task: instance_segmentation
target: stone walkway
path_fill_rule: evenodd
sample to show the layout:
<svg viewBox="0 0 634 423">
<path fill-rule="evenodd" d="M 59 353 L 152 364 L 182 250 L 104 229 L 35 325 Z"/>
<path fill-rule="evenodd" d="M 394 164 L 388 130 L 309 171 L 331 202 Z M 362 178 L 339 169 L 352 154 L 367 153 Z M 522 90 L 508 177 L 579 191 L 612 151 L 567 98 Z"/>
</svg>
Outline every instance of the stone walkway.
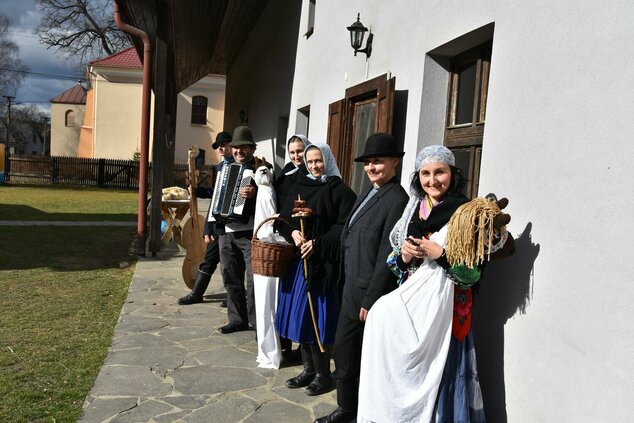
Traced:
<svg viewBox="0 0 634 423">
<path fill-rule="evenodd" d="M 256 354 L 255 332 L 251 331 L 222 335 L 216 330 L 226 322 L 226 309 L 220 307 L 220 299 L 225 296 L 218 270 L 207 292 L 207 301 L 202 304 L 179 306 L 175 300 L 188 292 L 181 278 L 182 253 L 172 251 L 155 258 L 147 257 L 139 260 L 128 295 L 115 330 L 112 345 L 91 391 L 86 399 L 81 422 L 276 422 L 308 422 L 333 410 L 336 406 L 335 391 L 316 397 L 306 396 L 302 389 L 292 390 L 284 386 L 285 380 L 298 374 L 302 366 L 289 367 L 278 370 L 259 369 L 255 360 Z"/>
</svg>

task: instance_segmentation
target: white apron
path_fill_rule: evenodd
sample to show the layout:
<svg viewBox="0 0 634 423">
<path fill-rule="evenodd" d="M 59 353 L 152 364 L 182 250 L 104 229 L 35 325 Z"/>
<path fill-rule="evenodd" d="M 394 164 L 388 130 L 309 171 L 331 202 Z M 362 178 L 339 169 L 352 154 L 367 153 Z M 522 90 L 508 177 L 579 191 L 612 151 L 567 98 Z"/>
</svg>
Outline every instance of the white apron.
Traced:
<svg viewBox="0 0 634 423">
<path fill-rule="evenodd" d="M 368 315 L 364 333 L 361 364 L 358 417 L 357 422 L 395 423 L 400 422 L 431 422 L 436 398 L 450 344 L 453 310 L 453 282 L 447 278 L 443 269 L 433 260 L 426 259 L 416 272 L 399 288 L 379 299 L 373 306 Z M 447 230 L 446 225 L 430 239 L 444 246 Z"/>
<path fill-rule="evenodd" d="M 282 356 L 280 342 L 274 326 L 277 303 L 277 295 L 279 278 L 254 274 L 254 294 L 256 313 L 256 318 L 258 353 L 256 360 L 261 368 L 279 368 Z M 274 189 L 270 186 L 259 185 L 256 200 L 256 207 L 254 219 L 254 230 L 265 219 L 276 213 L 276 197 Z M 258 239 L 270 238 L 273 234 L 273 227 L 266 222 L 257 233 Z"/>
</svg>

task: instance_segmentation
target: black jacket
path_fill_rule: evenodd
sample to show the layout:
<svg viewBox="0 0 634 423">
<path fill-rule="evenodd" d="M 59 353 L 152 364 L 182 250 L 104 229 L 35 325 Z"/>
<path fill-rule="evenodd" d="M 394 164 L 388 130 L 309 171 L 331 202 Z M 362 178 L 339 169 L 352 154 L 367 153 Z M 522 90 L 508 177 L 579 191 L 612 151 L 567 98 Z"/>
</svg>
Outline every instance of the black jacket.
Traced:
<svg viewBox="0 0 634 423">
<path fill-rule="evenodd" d="M 290 227 L 284 224 L 278 225 L 280 232 L 290 243 L 294 243 L 291 234 L 293 230 L 300 230 L 300 219 L 291 217 L 294 203 L 299 194 L 302 200 L 306 200 L 306 207 L 312 209 L 313 215 L 305 219 L 305 238 L 314 240 L 313 254 L 308 260 L 309 282 L 321 285 L 324 290 L 335 287 L 339 276 L 340 242 L 341 232 L 356 199 L 354 192 L 337 177 L 330 177 L 326 182 L 316 181 L 300 173 L 290 190 L 280 210 L 280 215 L 290 223 Z"/>
<path fill-rule="evenodd" d="M 374 196 L 361 208 L 351 225 L 349 217 L 344 227 L 341 240 L 342 250 L 342 278 L 338 283 L 343 292 L 341 311 L 349 318 L 358 319 L 360 308 L 370 309 L 376 300 L 392 290 L 397 286 L 395 276 L 386 265 L 386 260 L 392 249 L 389 240 L 389 234 L 401 216 L 408 200 L 408 196 L 395 177 L 382 186 Z M 359 197 L 352 210 L 351 216 L 372 188 L 370 188 Z"/>
<path fill-rule="evenodd" d="M 288 162 L 276 178 L 274 184 L 274 188 L 276 192 L 278 210 L 281 208 L 288 193 L 300 174 L 306 175 L 308 171 L 303 163 L 298 170 L 292 162 Z M 288 172 L 296 170 L 293 174 L 287 175 Z"/>
</svg>

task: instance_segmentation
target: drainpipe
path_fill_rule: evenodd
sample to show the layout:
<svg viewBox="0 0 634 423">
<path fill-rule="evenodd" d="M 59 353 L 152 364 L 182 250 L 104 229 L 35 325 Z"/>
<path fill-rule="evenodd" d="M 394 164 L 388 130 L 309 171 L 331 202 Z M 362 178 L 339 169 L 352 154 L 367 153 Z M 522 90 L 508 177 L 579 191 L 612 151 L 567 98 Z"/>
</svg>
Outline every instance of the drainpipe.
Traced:
<svg viewBox="0 0 634 423">
<path fill-rule="evenodd" d="M 140 38 L 144 44 L 143 67 L 142 98 L 141 148 L 140 155 L 139 186 L 138 207 L 137 236 L 135 248 L 137 255 L 145 256 L 145 251 L 147 212 L 147 196 L 148 188 L 147 177 L 148 173 L 149 139 L 150 106 L 151 98 L 150 84 L 152 59 L 151 54 L 151 46 L 149 36 L 141 30 L 123 22 L 119 7 L 118 0 L 114 1 L 114 17 L 116 26 L 122 31 L 132 36 Z"/>
</svg>

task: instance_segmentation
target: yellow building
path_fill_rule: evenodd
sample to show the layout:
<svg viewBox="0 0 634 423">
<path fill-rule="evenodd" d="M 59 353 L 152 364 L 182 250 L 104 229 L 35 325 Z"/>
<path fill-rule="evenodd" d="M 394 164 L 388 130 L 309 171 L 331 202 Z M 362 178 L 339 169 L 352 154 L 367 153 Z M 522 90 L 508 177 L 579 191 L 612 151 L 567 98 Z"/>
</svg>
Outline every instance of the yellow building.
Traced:
<svg viewBox="0 0 634 423">
<path fill-rule="evenodd" d="M 70 138 L 52 138 L 51 154 L 74 155 L 80 157 L 122 159 L 131 159 L 140 148 L 142 85 L 142 64 L 135 50 L 131 48 L 105 58 L 91 62 L 87 68 L 89 86 L 85 94 L 85 112 L 82 111 L 83 125 L 76 128 L 79 135 L 74 145 Z M 194 143 L 206 152 L 205 163 L 213 163 L 218 161 L 215 151 L 210 148 L 217 133 L 223 130 L 225 95 L 225 76 L 208 75 L 178 94 L 176 132 L 174 162 L 184 164 L 187 160 L 187 150 Z M 64 122 L 62 113 L 52 114 L 52 127 L 62 127 Z M 150 127 L 150 147 L 152 144 L 153 127 Z"/>
<path fill-rule="evenodd" d="M 77 84 L 51 100 L 51 147 L 50 154 L 53 156 L 69 156 L 88 157 L 80 153 L 80 132 L 86 108 L 86 90 L 79 82 Z"/>
</svg>

